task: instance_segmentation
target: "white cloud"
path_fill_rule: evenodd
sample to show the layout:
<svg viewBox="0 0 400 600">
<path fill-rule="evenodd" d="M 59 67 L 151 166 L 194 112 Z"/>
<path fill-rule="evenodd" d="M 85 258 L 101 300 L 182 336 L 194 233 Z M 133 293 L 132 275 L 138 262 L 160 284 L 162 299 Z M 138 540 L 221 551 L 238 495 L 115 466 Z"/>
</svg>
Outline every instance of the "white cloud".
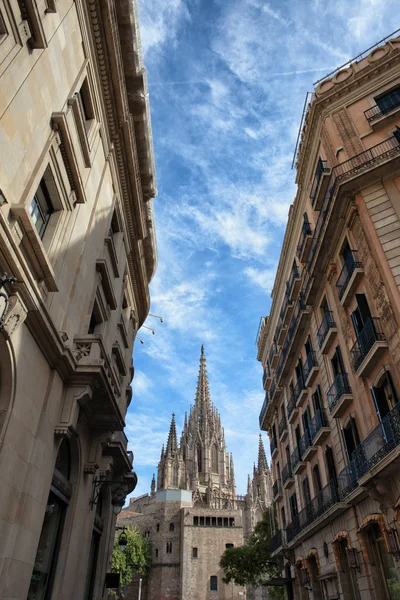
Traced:
<svg viewBox="0 0 400 600">
<path fill-rule="evenodd" d="M 143 51 L 145 58 L 149 54 L 149 50 L 154 51 L 167 42 L 170 43 L 175 43 L 179 27 L 182 21 L 190 20 L 190 14 L 184 0 L 154 0 L 151 2 L 147 1 L 139 3 L 140 28 Z"/>
<path fill-rule="evenodd" d="M 274 283 L 276 272 L 276 268 L 266 269 L 257 269 L 253 267 L 249 267 L 244 270 L 246 275 L 250 280 L 250 281 L 258 286 L 262 289 L 268 294 L 270 294 L 272 290 Z"/>
</svg>

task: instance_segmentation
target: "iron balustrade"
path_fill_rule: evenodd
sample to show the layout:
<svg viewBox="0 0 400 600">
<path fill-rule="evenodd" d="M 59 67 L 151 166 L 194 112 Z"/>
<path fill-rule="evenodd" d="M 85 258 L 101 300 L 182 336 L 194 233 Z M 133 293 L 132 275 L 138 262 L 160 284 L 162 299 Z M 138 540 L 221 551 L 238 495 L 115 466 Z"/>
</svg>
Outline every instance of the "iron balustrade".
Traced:
<svg viewBox="0 0 400 600">
<path fill-rule="evenodd" d="M 281 530 L 277 530 L 270 540 L 270 551 L 271 553 L 275 551 L 282 546 L 282 532 Z"/>
<path fill-rule="evenodd" d="M 269 354 L 269 362 L 271 365 L 274 356 L 278 353 L 278 348 L 276 343 L 275 340 L 274 340 L 271 346 Z"/>
<path fill-rule="evenodd" d="M 280 494 L 282 489 L 281 484 L 281 480 L 279 479 L 277 479 L 274 483 L 272 487 L 273 494 L 273 498 L 276 498 L 279 492 Z"/>
<path fill-rule="evenodd" d="M 331 386 L 328 391 L 327 396 L 328 405 L 331 413 L 334 410 L 343 395 L 352 393 L 352 391 L 348 381 L 348 377 L 346 373 L 338 373 L 335 378 Z"/>
<path fill-rule="evenodd" d="M 270 377 L 271 377 L 271 372 L 270 367 L 268 362 L 267 362 L 263 372 L 262 383 L 263 381 L 263 386 L 265 386 L 266 379 Z"/>
<path fill-rule="evenodd" d="M 313 351 L 309 351 L 303 367 L 303 371 L 304 381 L 308 381 L 307 380 L 311 372 L 314 367 L 318 367 L 318 363 L 316 357 L 316 353 Z"/>
<path fill-rule="evenodd" d="M 285 484 L 287 480 L 293 478 L 291 465 L 292 464 L 288 463 L 283 467 L 282 474 L 282 480 L 283 484 Z"/>
<path fill-rule="evenodd" d="M 340 274 L 336 283 L 336 287 L 338 290 L 339 299 L 341 300 L 346 290 L 350 280 L 356 268 L 362 268 L 362 263 L 357 260 L 357 250 L 351 250 L 350 254 L 346 255 L 342 269 Z"/>
<path fill-rule="evenodd" d="M 293 389 L 293 393 L 295 397 L 295 401 L 296 403 L 298 399 L 304 389 L 305 389 L 304 380 L 302 376 L 300 376 L 297 381 Z"/>
<path fill-rule="evenodd" d="M 352 459 L 347 466 L 339 473 L 337 477 L 338 485 L 338 489 L 340 498 L 343 499 L 349 495 L 352 491 L 358 487 L 357 475 L 354 461 Z"/>
<path fill-rule="evenodd" d="M 284 347 L 282 350 L 276 369 L 276 377 L 277 381 L 279 381 L 285 360 L 285 354 L 284 352 L 285 344 Z"/>
<path fill-rule="evenodd" d="M 322 177 L 325 172 L 329 172 L 329 168 L 327 167 L 327 163 L 325 160 L 319 159 L 317 165 L 310 194 L 310 198 L 313 206 L 316 197 L 320 182 Z"/>
<path fill-rule="evenodd" d="M 382 330 L 379 318 L 371 317 L 366 321 L 362 330 L 357 336 L 356 341 L 351 350 L 352 361 L 354 370 L 357 371 L 375 343 L 379 341 L 385 341 L 385 335 Z"/>
<path fill-rule="evenodd" d="M 324 342 L 330 329 L 336 327 L 336 324 L 334 320 L 332 311 L 326 311 L 319 328 L 317 332 L 318 343 L 320 348 L 322 348 Z"/>
<path fill-rule="evenodd" d="M 280 315 L 280 320 L 283 324 L 284 319 L 287 309 L 292 303 L 292 302 L 290 299 L 290 295 L 288 292 L 288 288 L 285 293 L 284 300 L 281 310 Z"/>
<path fill-rule="evenodd" d="M 270 448 L 271 456 L 277 448 L 277 440 L 272 439 L 270 443 Z"/>
<path fill-rule="evenodd" d="M 302 459 L 302 457 L 301 452 L 299 446 L 295 447 L 290 457 L 291 467 L 292 467 L 292 471 L 294 471 L 296 467 Z"/>
<path fill-rule="evenodd" d="M 380 99 L 377 104 L 370 108 L 363 112 L 368 122 L 371 123 L 400 106 L 400 88 L 398 88 L 387 94 L 386 93 L 385 97 Z"/>
<path fill-rule="evenodd" d="M 273 396 L 274 397 L 277 385 L 276 383 L 276 379 L 273 379 L 270 390 L 270 395 L 273 400 Z"/>
<path fill-rule="evenodd" d="M 326 192 L 314 231 L 312 240 L 307 257 L 307 270 L 311 272 L 314 259 L 323 237 L 324 231 L 327 225 L 329 210 L 337 188 L 340 183 L 350 178 L 363 172 L 385 160 L 400 153 L 400 142 L 395 135 L 334 167 L 332 170 Z"/>
<path fill-rule="evenodd" d="M 312 234 L 311 226 L 308 220 L 303 223 L 300 236 L 299 241 L 297 248 L 297 256 L 300 258 L 304 248 L 306 242 L 307 236 L 313 235 Z"/>
<path fill-rule="evenodd" d="M 398 403 L 380 422 L 376 428 L 357 446 L 352 455 L 352 459 L 355 467 L 358 480 L 385 458 L 391 451 L 399 445 L 400 441 L 400 403 Z"/>
<path fill-rule="evenodd" d="M 289 279 L 286 285 L 287 285 L 287 291 L 288 295 L 290 295 L 292 291 L 294 284 L 295 279 L 299 279 L 301 275 L 296 263 L 294 263 L 291 272 Z"/>
<path fill-rule="evenodd" d="M 287 405 L 287 416 L 289 420 L 293 412 L 296 407 L 296 399 L 293 392 L 290 398 Z"/>
<path fill-rule="evenodd" d="M 259 423 L 260 429 L 268 406 L 269 400 L 268 392 L 266 392 L 264 400 L 261 411 L 260 412 L 259 419 Z"/>
<path fill-rule="evenodd" d="M 297 301 L 295 310 L 290 322 L 287 334 L 281 350 L 281 355 L 278 364 L 276 372 L 277 377 L 278 381 L 280 377 L 294 336 L 297 329 L 302 311 L 306 309 L 303 292 L 301 292 Z"/>
<path fill-rule="evenodd" d="M 311 419 L 310 426 L 311 439 L 314 440 L 320 430 L 325 427 L 328 427 L 328 422 L 325 411 L 324 409 L 317 409 L 313 418 Z"/>
<path fill-rule="evenodd" d="M 309 449 L 312 444 L 311 436 L 310 431 L 306 430 L 299 440 L 299 456 L 302 458 L 307 450 Z"/>
<path fill-rule="evenodd" d="M 283 433 L 287 428 L 287 421 L 285 416 L 284 415 L 279 423 L 278 432 L 279 430 L 279 436 L 281 437 Z"/>
</svg>

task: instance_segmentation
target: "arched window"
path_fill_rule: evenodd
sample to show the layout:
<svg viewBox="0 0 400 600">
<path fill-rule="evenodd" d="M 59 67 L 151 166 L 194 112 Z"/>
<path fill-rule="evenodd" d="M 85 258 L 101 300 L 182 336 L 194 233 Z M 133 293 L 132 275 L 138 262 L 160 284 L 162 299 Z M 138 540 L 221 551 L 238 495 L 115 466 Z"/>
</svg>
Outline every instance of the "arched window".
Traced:
<svg viewBox="0 0 400 600">
<path fill-rule="evenodd" d="M 69 480 L 71 471 L 71 455 L 69 442 L 65 439 L 61 443 L 57 456 L 51 488 L 48 498 L 40 537 L 28 595 L 28 599 L 40 600 L 50 597 L 57 563 L 58 552 L 60 544 L 65 516 L 71 496 L 72 487 Z"/>
<path fill-rule="evenodd" d="M 211 469 L 213 473 L 218 473 L 218 453 L 217 448 L 215 444 L 213 444 L 211 448 Z"/>
<path fill-rule="evenodd" d="M 171 532 L 174 531 L 174 523 L 170 523 L 169 529 Z"/>
<path fill-rule="evenodd" d="M 178 486 L 178 465 L 175 464 L 173 468 L 172 481 L 172 486 L 177 488 Z"/>
<path fill-rule="evenodd" d="M 210 579 L 210 591 L 218 591 L 218 580 L 217 576 L 211 576 Z"/>
<path fill-rule="evenodd" d="M 198 470 L 200 472 L 202 472 L 202 450 L 200 444 L 198 444 L 197 447 L 197 452 Z"/>
</svg>

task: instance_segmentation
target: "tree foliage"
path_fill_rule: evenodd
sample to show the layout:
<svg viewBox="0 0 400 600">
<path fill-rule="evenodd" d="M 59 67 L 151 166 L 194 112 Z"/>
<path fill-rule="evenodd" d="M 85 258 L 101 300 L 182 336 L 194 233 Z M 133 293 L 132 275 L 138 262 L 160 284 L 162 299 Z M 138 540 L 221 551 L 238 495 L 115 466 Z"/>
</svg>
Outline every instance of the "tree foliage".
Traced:
<svg viewBox="0 0 400 600">
<path fill-rule="evenodd" d="M 124 551 L 119 550 L 118 542 L 120 531 L 116 531 L 112 556 L 112 571 L 120 574 L 120 585 L 123 586 L 130 584 L 135 575 L 141 574 L 145 574 L 151 563 L 151 544 L 136 528 L 129 526 L 125 531 L 127 538 L 127 544 Z"/>
<path fill-rule="evenodd" d="M 237 584 L 243 586 L 251 585 L 257 587 L 263 586 L 272 577 L 281 577 L 282 567 L 276 560 L 271 558 L 270 546 L 270 542 L 272 535 L 271 523 L 273 519 L 272 510 L 267 510 L 264 514 L 262 520 L 257 523 L 253 532 L 245 545 L 239 547 L 227 549 L 222 556 L 220 561 L 220 565 L 224 570 L 226 576 L 222 579 L 226 584 L 233 580 Z M 279 599 L 284 597 L 283 591 L 283 587 L 269 587 L 269 597 Z"/>
</svg>

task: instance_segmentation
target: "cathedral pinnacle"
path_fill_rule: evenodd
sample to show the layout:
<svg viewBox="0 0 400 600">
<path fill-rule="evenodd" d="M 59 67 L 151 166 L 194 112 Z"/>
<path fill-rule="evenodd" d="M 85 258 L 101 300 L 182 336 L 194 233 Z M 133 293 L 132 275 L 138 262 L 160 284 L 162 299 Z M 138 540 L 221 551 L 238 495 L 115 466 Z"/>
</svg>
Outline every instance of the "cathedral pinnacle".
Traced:
<svg viewBox="0 0 400 600">
<path fill-rule="evenodd" d="M 258 460 L 257 469 L 259 473 L 261 473 L 267 470 L 268 468 L 264 446 L 261 434 L 259 436 L 259 445 Z"/>
<path fill-rule="evenodd" d="M 176 452 L 178 446 L 177 443 L 176 425 L 175 422 L 175 414 L 173 413 L 172 412 L 172 416 L 170 428 L 167 444 L 166 453 L 167 455 Z"/>
<path fill-rule="evenodd" d="M 204 345 L 202 345 L 201 350 L 199 374 L 198 379 L 196 392 L 195 407 L 198 413 L 200 427 L 202 428 L 206 423 L 210 409 L 210 399 L 209 386 L 206 365 L 206 359 L 204 351 Z"/>
</svg>

